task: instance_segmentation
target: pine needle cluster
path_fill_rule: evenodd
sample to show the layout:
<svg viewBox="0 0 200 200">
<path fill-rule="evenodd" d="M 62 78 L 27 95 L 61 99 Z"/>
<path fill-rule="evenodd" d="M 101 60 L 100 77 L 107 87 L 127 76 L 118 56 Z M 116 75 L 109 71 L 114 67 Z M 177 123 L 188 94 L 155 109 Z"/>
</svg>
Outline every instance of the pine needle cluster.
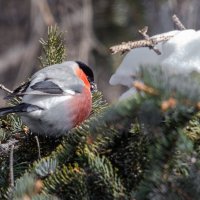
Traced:
<svg viewBox="0 0 200 200">
<path fill-rule="evenodd" d="M 48 28 L 48 38 L 46 42 L 44 39 L 39 40 L 42 46 L 43 55 L 39 57 L 40 62 L 42 67 L 45 67 L 50 65 L 62 63 L 65 60 L 66 56 L 66 49 L 64 45 L 63 34 L 61 31 L 60 33 L 57 26 L 53 27 L 52 26 Z"/>
</svg>

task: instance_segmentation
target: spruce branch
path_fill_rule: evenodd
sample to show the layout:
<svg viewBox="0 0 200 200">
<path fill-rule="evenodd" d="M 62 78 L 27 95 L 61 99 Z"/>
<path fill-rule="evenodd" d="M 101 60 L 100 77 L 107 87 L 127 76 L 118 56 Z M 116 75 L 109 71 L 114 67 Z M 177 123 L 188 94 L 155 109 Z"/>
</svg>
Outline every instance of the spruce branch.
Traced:
<svg viewBox="0 0 200 200">
<path fill-rule="evenodd" d="M 90 151 L 87 147 L 85 147 L 84 152 L 84 156 L 86 156 L 88 160 L 89 168 L 89 170 L 87 170 L 90 175 L 89 176 L 94 179 L 95 179 L 93 187 L 93 190 L 99 190 L 99 188 L 105 188 L 106 192 L 108 196 L 104 196 L 104 199 L 121 199 L 125 197 L 125 189 L 120 179 L 117 174 L 116 169 L 114 169 L 112 163 L 104 156 L 100 157 L 98 154 L 96 155 Z"/>
<path fill-rule="evenodd" d="M 58 162 L 56 158 L 54 157 L 49 157 L 45 158 L 42 158 L 39 162 L 35 162 L 33 165 L 33 172 L 38 176 L 41 178 L 44 178 L 52 174 L 56 171 L 56 169 L 58 166 Z"/>
<path fill-rule="evenodd" d="M 144 171 L 148 165 L 147 153 L 148 145 L 148 141 L 147 137 L 143 134 L 142 129 L 139 124 L 135 119 L 130 129 L 130 130 L 125 133 L 115 129 L 110 131 L 115 132 L 115 134 L 112 138 L 110 132 L 107 137 L 103 137 L 100 141 L 96 141 L 97 151 L 101 155 L 103 155 L 111 161 L 112 165 L 117 168 L 117 174 L 120 174 L 120 178 L 123 184 L 126 189 L 126 194 L 135 189 L 139 183 L 143 178 Z"/>
<path fill-rule="evenodd" d="M 58 31 L 58 27 L 56 26 L 54 27 L 52 26 L 48 28 L 48 37 L 46 42 L 44 39 L 39 40 L 42 45 L 43 55 L 39 57 L 40 62 L 42 67 L 43 67 L 55 64 L 62 63 L 64 60 L 66 56 L 66 50 L 64 45 L 63 34 L 63 33 Z"/>
<path fill-rule="evenodd" d="M 172 192 L 169 188 L 172 184 L 176 187 L 180 187 L 175 180 L 179 177 L 174 176 L 172 172 L 177 165 L 173 164 L 177 162 L 176 151 L 185 151 L 188 156 L 193 150 L 190 142 L 181 130 L 181 129 L 188 120 L 188 117 L 181 115 L 186 111 L 181 110 L 177 110 L 179 119 L 182 123 L 177 122 L 177 115 L 172 116 L 170 124 L 165 124 L 161 132 L 153 135 L 152 142 L 149 147 L 150 148 L 148 156 L 149 156 L 150 162 L 147 170 L 145 175 L 144 173 L 144 179 L 139 186 L 139 187 L 135 194 L 136 199 L 142 199 L 148 196 L 152 195 L 156 198 L 159 198 L 163 196 L 170 195 L 174 193 L 175 197 L 182 197 L 178 195 L 186 196 L 184 193 L 180 194 L 177 190 Z M 174 123 L 176 123 L 178 127 L 174 128 Z M 183 149 L 183 144 L 187 145 Z M 168 194 L 165 192 L 168 191 Z M 161 188 L 165 188 L 164 190 Z M 180 162 L 180 157 L 179 160 Z"/>
<path fill-rule="evenodd" d="M 139 91 L 143 91 L 152 95 L 157 95 L 162 97 L 161 101 L 161 107 L 163 111 L 168 110 L 168 108 L 173 108 L 177 105 L 184 105 L 187 107 L 192 106 L 196 108 L 194 109 L 196 109 L 200 108 L 198 106 L 200 101 L 199 97 L 200 93 L 199 83 L 200 85 L 199 73 L 195 71 L 195 76 L 193 72 L 186 74 L 174 74 L 166 73 L 165 69 L 164 69 L 160 66 L 149 65 L 147 66 L 140 66 L 139 70 L 139 74 L 137 78 L 142 81 L 137 81 L 133 83 Z"/>
<path fill-rule="evenodd" d="M 87 188 L 87 186 L 85 183 L 85 171 L 76 164 L 73 164 L 68 166 L 64 165 L 55 171 L 55 173 L 48 177 L 47 178 L 44 182 L 44 193 L 49 194 L 55 195 L 61 199 L 66 199 L 64 198 L 69 197 L 72 199 L 89 199 Z"/>
</svg>

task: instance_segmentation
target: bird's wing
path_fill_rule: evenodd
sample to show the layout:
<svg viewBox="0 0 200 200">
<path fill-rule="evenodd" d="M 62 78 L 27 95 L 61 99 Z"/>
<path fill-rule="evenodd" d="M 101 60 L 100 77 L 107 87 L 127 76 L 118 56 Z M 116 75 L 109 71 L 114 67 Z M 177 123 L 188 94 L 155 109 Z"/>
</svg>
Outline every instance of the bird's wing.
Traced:
<svg viewBox="0 0 200 200">
<path fill-rule="evenodd" d="M 24 93 L 25 94 L 40 94 L 49 95 L 61 95 L 70 94 L 72 95 L 76 93 L 81 93 L 84 87 L 84 85 L 83 81 L 79 79 L 74 75 L 71 75 L 67 76 L 66 74 L 65 78 L 61 78 L 57 76 L 55 77 L 46 77 L 43 79 L 42 80 L 37 78 L 37 80 L 33 80 L 30 85 Z"/>
<path fill-rule="evenodd" d="M 81 93 L 82 90 L 84 86 L 83 82 L 74 76 L 70 75 L 69 77 L 65 77 L 65 79 L 62 79 L 58 77 L 48 78 L 46 77 L 42 79 L 38 79 L 38 76 L 37 78 L 25 83 L 14 90 L 13 93 L 6 97 L 5 99 L 11 99 L 17 96 L 22 96 L 30 94 L 33 95 L 64 95 L 68 94 L 73 95 L 77 93 Z"/>
<path fill-rule="evenodd" d="M 57 66 L 53 68 L 53 66 L 47 67 L 41 70 L 40 71 L 33 75 L 32 80 L 29 86 L 26 91 L 26 95 L 28 93 L 35 93 L 47 95 L 61 95 L 70 94 L 81 93 L 84 87 L 84 83 L 75 73 L 71 68 L 66 68 L 61 65 L 57 65 Z"/>
</svg>

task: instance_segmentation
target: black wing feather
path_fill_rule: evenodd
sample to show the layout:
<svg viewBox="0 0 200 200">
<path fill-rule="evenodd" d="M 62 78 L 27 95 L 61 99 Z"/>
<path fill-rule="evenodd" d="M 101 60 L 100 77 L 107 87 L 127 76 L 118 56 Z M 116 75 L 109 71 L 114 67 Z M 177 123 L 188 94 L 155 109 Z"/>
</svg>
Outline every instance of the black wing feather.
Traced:
<svg viewBox="0 0 200 200">
<path fill-rule="evenodd" d="M 63 94 L 63 90 L 56 84 L 51 81 L 41 81 L 36 83 L 30 87 L 31 89 L 39 91 L 50 94 Z"/>
</svg>

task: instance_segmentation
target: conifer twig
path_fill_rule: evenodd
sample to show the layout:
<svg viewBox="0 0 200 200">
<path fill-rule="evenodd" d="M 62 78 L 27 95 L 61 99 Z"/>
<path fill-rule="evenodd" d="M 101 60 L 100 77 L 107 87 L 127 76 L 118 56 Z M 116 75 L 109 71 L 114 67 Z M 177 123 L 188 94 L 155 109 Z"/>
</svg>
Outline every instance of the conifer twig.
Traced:
<svg viewBox="0 0 200 200">
<path fill-rule="evenodd" d="M 12 94 L 13 92 L 7 88 L 2 84 L 0 84 L 0 89 L 1 89 L 8 93 Z"/>
<path fill-rule="evenodd" d="M 11 145 L 10 154 L 9 164 L 10 174 L 10 185 L 13 189 L 14 185 L 14 179 L 13 164 L 13 155 L 14 145 Z"/>
<path fill-rule="evenodd" d="M 145 40 L 150 41 L 151 41 L 150 38 L 151 37 L 147 34 L 148 28 L 148 26 L 145 26 L 144 28 L 138 31 L 144 38 Z M 161 55 L 161 51 L 160 53 L 159 49 L 155 48 L 155 46 L 152 42 L 152 45 L 149 46 L 149 48 L 154 50 L 156 54 L 157 53 L 159 55 Z"/>
<path fill-rule="evenodd" d="M 36 141 L 38 150 L 38 159 L 41 159 L 40 144 L 39 141 L 38 136 L 35 136 Z"/>
<path fill-rule="evenodd" d="M 176 26 L 179 30 L 185 30 L 186 28 L 185 27 L 177 16 L 175 14 L 172 16 L 172 20 Z"/>
</svg>

